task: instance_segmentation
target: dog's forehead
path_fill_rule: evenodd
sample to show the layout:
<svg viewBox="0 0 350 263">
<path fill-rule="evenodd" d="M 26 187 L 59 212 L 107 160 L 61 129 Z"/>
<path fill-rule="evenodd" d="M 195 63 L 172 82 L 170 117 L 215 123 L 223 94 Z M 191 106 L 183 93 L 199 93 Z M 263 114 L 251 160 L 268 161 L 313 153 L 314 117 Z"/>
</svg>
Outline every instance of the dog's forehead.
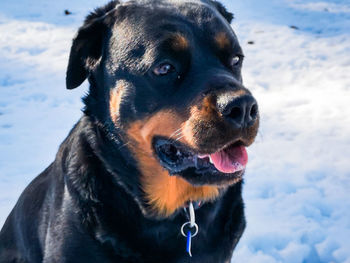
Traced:
<svg viewBox="0 0 350 263">
<path fill-rule="evenodd" d="M 210 46 L 220 49 L 227 48 L 238 43 L 237 39 L 230 25 L 214 6 L 203 0 L 187 0 L 173 1 L 163 0 L 159 1 L 153 0 L 142 0 L 140 1 L 130 1 L 117 6 L 111 16 L 113 21 L 111 27 L 111 35 L 109 45 L 109 60 L 106 66 L 109 72 L 114 72 L 118 68 L 129 68 L 128 65 L 133 65 L 132 71 L 138 72 L 146 70 L 154 61 L 157 57 L 161 46 L 171 39 L 170 43 L 176 45 L 181 48 L 190 49 L 195 46 L 194 42 L 201 44 L 196 46 L 198 51 L 198 47 L 203 48 Z"/>
<path fill-rule="evenodd" d="M 116 23 L 116 26 L 120 25 L 125 28 L 132 27 L 134 37 L 139 34 L 152 37 L 152 36 L 165 31 L 192 31 L 194 27 L 197 31 L 201 31 L 209 35 L 218 31 L 225 31 L 229 34 L 234 35 L 234 34 L 230 26 L 227 22 L 220 14 L 212 4 L 205 0 L 144 0 L 138 1 L 127 1 L 116 8 L 121 12 L 116 12 L 116 16 L 123 16 L 123 19 L 118 19 L 115 21 L 123 21 L 120 23 Z"/>
</svg>

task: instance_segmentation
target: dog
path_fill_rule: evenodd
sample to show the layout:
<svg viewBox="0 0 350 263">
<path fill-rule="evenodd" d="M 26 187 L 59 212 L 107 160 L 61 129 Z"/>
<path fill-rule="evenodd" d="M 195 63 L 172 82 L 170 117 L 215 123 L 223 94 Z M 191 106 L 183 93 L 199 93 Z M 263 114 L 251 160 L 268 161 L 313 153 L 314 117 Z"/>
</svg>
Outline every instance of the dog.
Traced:
<svg viewBox="0 0 350 263">
<path fill-rule="evenodd" d="M 250 91 L 243 86 L 241 72 L 243 52 L 230 25 L 233 16 L 221 3 L 211 0 L 142 0 L 123 2 L 113 1 L 89 14 L 73 40 L 67 69 L 66 84 L 67 89 L 77 88 L 87 78 L 90 85 L 88 94 L 83 99 L 85 106 L 82 116 L 61 145 L 53 163 L 29 184 L 6 220 L 0 234 L 0 262 L 133 262 L 170 262 L 230 262 L 233 251 L 245 228 L 244 205 L 242 198 L 243 175 L 248 161 L 246 148 L 252 144 L 257 134 L 259 123 L 258 105 Z"/>
</svg>

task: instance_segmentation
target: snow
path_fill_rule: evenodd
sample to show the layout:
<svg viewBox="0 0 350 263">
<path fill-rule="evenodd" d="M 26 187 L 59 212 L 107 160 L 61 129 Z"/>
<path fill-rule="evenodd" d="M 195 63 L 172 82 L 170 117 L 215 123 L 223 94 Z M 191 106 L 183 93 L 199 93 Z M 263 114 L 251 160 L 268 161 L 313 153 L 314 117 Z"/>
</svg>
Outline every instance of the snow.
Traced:
<svg viewBox="0 0 350 263">
<path fill-rule="evenodd" d="M 315 0 L 225 0 L 225 5 L 236 14 L 233 26 L 246 53 L 243 74 L 245 84 L 254 94 L 259 103 L 261 118 L 261 128 L 255 144 L 247 150 L 250 159 L 245 177 L 244 198 L 246 206 L 247 228 L 234 254 L 232 262 L 256 262 L 260 263 L 287 262 L 350 262 L 350 106 L 350 2 L 346 0 L 319 1 Z M 96 0 L 58 1 L 54 2 L 21 0 L 1 0 L 0 8 L 0 225 L 2 225 L 24 187 L 53 160 L 58 147 L 80 115 L 82 106 L 80 98 L 86 90 L 86 85 L 71 91 L 65 90 L 65 72 L 71 40 L 87 12 L 104 3 Z M 65 16 L 63 12 L 67 8 L 73 15 Z"/>
</svg>

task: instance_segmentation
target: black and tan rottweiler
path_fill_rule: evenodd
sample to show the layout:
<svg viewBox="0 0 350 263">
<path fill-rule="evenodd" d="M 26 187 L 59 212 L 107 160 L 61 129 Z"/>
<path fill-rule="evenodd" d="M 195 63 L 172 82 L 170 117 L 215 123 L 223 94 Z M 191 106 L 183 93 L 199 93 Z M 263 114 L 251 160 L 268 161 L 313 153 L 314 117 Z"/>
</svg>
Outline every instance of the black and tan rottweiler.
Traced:
<svg viewBox="0 0 350 263">
<path fill-rule="evenodd" d="M 244 207 L 241 192 L 243 175 L 247 162 L 246 147 L 252 144 L 257 133 L 259 122 L 258 106 L 252 95 L 242 84 L 241 70 L 243 57 L 242 50 L 230 25 L 233 16 L 218 2 L 210 0 L 141 0 L 122 3 L 114 1 L 88 15 L 73 41 L 67 71 L 66 84 L 68 89 L 75 89 L 87 78 L 90 84 L 89 93 L 84 99 L 84 113 L 60 147 L 54 162 L 25 189 L 3 227 L 0 236 L 0 262 L 94 262 L 159 262 L 163 263 L 182 262 L 204 263 L 229 262 L 233 251 L 245 228 Z M 199 232 L 192 240 L 192 258 L 186 251 L 186 238 L 180 232 L 181 226 L 189 220 L 188 207 L 195 204 L 195 216 Z M 187 233 L 193 230 L 189 226 Z"/>
</svg>

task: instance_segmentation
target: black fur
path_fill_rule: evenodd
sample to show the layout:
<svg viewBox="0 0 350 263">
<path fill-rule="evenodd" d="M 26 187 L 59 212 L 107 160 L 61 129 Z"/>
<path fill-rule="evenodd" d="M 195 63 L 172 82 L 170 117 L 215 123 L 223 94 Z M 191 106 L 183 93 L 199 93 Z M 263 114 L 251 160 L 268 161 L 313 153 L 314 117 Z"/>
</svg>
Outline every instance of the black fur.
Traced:
<svg viewBox="0 0 350 263">
<path fill-rule="evenodd" d="M 182 209 L 167 218 L 155 217 L 149 213 L 140 182 L 140 173 L 133 155 L 124 144 L 125 132 L 123 128 L 127 123 L 151 115 L 161 108 L 170 107 L 180 111 L 196 97 L 205 83 L 216 83 L 220 72 L 220 79 L 225 78 L 236 85 L 241 85 L 241 70 L 228 70 L 222 61 L 229 54 L 214 51 L 205 46 L 198 45 L 191 53 L 169 54 L 182 60 L 178 63 L 192 64 L 191 69 L 181 66 L 179 72 L 180 80 L 164 79 L 169 85 L 166 91 L 163 83 L 156 83 L 147 73 L 150 67 L 148 61 L 138 60 L 149 48 L 143 38 L 155 44 L 163 29 L 152 27 L 151 21 L 167 16 L 183 23 L 194 32 L 193 39 L 198 30 L 211 26 L 200 43 L 206 43 L 214 36 L 209 32 L 227 31 L 235 43 L 236 52 L 242 52 L 228 23 L 234 17 L 217 1 L 204 1 L 194 6 L 193 2 L 180 4 L 179 11 L 166 1 L 141 1 L 124 4 L 114 1 L 88 15 L 73 42 L 67 72 L 67 89 L 77 88 L 87 77 L 90 83 L 90 92 L 84 100 L 86 105 L 83 116 L 75 126 L 60 147 L 54 162 L 25 189 L 0 232 L 0 262 L 51 262 L 144 262 L 196 262 L 200 263 L 229 262 L 233 251 L 245 228 L 245 222 L 241 192 L 242 181 L 227 188 L 215 202 L 208 202 L 195 212 L 200 231 L 193 241 L 193 258 L 189 258 L 185 251 L 185 239 L 180 233 L 180 226 L 188 220 Z M 120 79 L 127 80 L 135 86 L 142 86 L 142 90 L 131 89 L 120 105 L 119 125 L 115 126 L 111 120 L 108 110 L 108 96 L 110 88 Z M 140 43 L 121 55 L 116 47 L 134 45 L 126 40 L 116 43 L 111 40 L 117 24 L 122 30 L 124 22 L 135 23 L 134 30 L 138 32 Z M 193 90 L 183 90 L 174 96 L 174 90 L 191 83 Z M 154 52 L 170 52 L 155 48 Z M 145 25 L 144 31 L 140 32 L 140 24 Z M 113 67 L 113 74 L 105 73 Z"/>
</svg>

